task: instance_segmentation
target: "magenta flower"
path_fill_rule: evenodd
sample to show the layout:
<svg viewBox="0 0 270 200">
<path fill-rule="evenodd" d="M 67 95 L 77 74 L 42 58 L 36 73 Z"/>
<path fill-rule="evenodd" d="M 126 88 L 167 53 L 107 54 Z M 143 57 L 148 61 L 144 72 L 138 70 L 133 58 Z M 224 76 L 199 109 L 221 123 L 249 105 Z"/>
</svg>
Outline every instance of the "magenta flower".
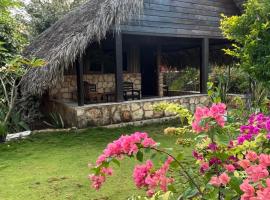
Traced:
<svg viewBox="0 0 270 200">
<path fill-rule="evenodd" d="M 256 115 L 255 114 L 251 115 L 248 121 L 248 124 L 246 125 L 242 125 L 240 128 L 241 135 L 237 138 L 238 142 L 238 144 L 242 144 L 246 141 L 249 141 L 253 139 L 254 137 L 255 136 L 260 133 L 261 130 L 265 130 L 269 133 L 268 128 L 270 131 L 270 118 L 266 116 L 265 116 L 261 113 L 260 113 Z M 267 138 L 270 139 L 270 136 L 267 135 Z"/>
<path fill-rule="evenodd" d="M 215 157 L 214 157 L 210 159 L 209 164 L 210 166 L 215 165 L 219 165 L 223 162 L 221 160 Z"/>
<path fill-rule="evenodd" d="M 208 145 L 208 149 L 209 149 L 214 152 L 215 151 L 219 150 L 218 149 L 217 145 L 214 143 L 212 143 Z"/>
<path fill-rule="evenodd" d="M 203 155 L 199 154 L 198 152 L 194 150 L 192 153 L 193 157 L 197 160 L 203 160 Z"/>
</svg>

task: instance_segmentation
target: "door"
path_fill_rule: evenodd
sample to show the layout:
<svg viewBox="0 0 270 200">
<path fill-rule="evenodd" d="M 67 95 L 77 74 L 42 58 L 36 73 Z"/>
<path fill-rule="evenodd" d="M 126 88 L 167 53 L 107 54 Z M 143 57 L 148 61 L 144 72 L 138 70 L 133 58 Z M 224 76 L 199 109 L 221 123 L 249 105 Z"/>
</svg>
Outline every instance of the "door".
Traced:
<svg viewBox="0 0 270 200">
<path fill-rule="evenodd" d="M 141 66 L 142 86 L 142 95 L 143 97 L 158 96 L 158 88 L 157 69 L 157 65 L 156 48 L 147 46 L 143 46 L 145 47 L 141 47 L 141 56 L 140 54 L 141 62 Z"/>
</svg>

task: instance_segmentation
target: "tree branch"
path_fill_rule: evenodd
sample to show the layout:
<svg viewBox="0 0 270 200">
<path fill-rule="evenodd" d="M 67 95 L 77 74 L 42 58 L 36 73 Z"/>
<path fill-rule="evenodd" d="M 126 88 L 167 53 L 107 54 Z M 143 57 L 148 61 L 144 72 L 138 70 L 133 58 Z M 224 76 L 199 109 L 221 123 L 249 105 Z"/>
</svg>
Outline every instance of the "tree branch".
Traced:
<svg viewBox="0 0 270 200">
<path fill-rule="evenodd" d="M 17 92 L 16 81 L 14 81 L 12 85 L 11 91 L 10 102 L 8 106 L 8 111 L 5 117 L 4 121 L 5 125 L 8 121 L 14 108 L 16 97 L 17 99 Z"/>
<path fill-rule="evenodd" d="M 4 92 L 5 97 L 7 102 L 8 102 L 8 106 L 10 104 L 9 97 L 7 91 L 6 86 L 2 77 L 0 77 L 0 79 Z"/>
</svg>

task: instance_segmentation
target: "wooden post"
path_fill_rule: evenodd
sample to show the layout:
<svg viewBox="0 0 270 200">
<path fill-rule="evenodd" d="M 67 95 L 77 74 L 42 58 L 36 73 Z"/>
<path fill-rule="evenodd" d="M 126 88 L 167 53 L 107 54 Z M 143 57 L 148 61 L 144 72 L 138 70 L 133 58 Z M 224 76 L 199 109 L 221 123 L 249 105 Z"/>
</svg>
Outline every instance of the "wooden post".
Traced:
<svg viewBox="0 0 270 200">
<path fill-rule="evenodd" d="M 202 94 L 206 94 L 207 92 L 208 73 L 209 71 L 209 40 L 208 38 L 204 38 L 202 39 L 201 50 L 201 56 L 200 73 L 200 91 Z"/>
<path fill-rule="evenodd" d="M 161 45 L 158 45 L 157 48 L 157 74 L 156 72 L 157 80 L 157 85 L 158 83 L 157 89 L 159 97 L 163 97 L 164 96 L 163 91 L 163 81 L 160 76 L 161 76 L 161 68 L 160 70 L 161 64 L 161 58 L 162 50 Z"/>
<path fill-rule="evenodd" d="M 76 64 L 77 80 L 77 96 L 78 106 L 84 106 L 84 92 L 83 75 L 83 58 L 79 58 L 76 60 Z"/>
<path fill-rule="evenodd" d="M 115 43 L 116 61 L 115 79 L 116 102 L 122 102 L 123 100 L 123 55 L 122 38 L 122 34 L 120 33 L 116 33 L 115 36 Z"/>
</svg>

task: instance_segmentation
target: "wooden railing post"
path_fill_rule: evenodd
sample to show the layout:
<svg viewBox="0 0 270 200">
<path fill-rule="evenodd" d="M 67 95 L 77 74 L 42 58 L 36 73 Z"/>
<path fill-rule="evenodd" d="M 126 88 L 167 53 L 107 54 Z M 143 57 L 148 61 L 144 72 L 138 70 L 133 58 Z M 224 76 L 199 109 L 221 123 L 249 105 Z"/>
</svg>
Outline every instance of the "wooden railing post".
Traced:
<svg viewBox="0 0 270 200">
<path fill-rule="evenodd" d="M 204 38 L 202 39 L 201 50 L 201 56 L 200 73 L 200 92 L 204 94 L 208 93 L 207 92 L 208 72 L 209 74 L 209 38 Z"/>
<path fill-rule="evenodd" d="M 83 75 L 83 58 L 79 58 L 76 60 L 76 64 L 77 80 L 77 96 L 78 106 L 84 106 L 84 92 Z"/>
<path fill-rule="evenodd" d="M 122 38 L 122 34 L 120 33 L 116 33 L 115 36 L 115 43 L 116 61 L 115 79 L 116 101 L 118 102 L 122 102 L 123 100 L 123 49 Z"/>
</svg>

